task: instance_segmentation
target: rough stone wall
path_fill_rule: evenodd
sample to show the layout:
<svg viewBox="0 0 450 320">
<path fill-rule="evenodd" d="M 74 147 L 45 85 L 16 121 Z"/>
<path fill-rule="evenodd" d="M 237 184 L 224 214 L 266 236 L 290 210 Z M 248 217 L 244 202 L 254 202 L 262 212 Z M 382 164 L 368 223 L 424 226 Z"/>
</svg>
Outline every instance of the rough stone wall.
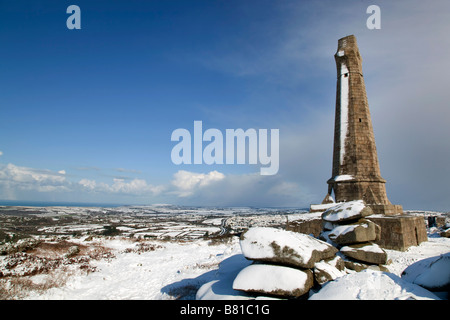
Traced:
<svg viewBox="0 0 450 320">
<path fill-rule="evenodd" d="M 377 204 L 391 204 L 387 198 L 385 186 L 384 182 L 368 181 L 354 179 L 355 180 L 340 182 L 334 182 L 333 186 L 336 197 L 336 202 L 343 202 L 363 199 L 368 205 Z"/>
<path fill-rule="evenodd" d="M 323 229 L 323 221 L 320 217 L 320 219 L 316 219 L 301 221 L 303 220 L 287 222 L 286 226 L 286 230 L 291 231 L 293 231 L 309 235 L 313 233 L 314 237 L 318 237 L 322 231 Z"/>
<path fill-rule="evenodd" d="M 383 248 L 404 251 L 411 246 L 416 246 L 423 242 L 428 241 L 425 223 L 423 217 L 417 216 L 412 216 L 402 215 L 400 216 L 393 216 L 377 217 L 369 216 L 367 218 L 381 227 L 381 234 L 380 239 L 375 242 Z"/>
<path fill-rule="evenodd" d="M 370 205 L 375 215 L 376 214 L 381 214 L 389 216 L 392 215 L 403 214 L 403 208 L 401 205 L 387 204 L 383 204 L 381 205 Z"/>
</svg>

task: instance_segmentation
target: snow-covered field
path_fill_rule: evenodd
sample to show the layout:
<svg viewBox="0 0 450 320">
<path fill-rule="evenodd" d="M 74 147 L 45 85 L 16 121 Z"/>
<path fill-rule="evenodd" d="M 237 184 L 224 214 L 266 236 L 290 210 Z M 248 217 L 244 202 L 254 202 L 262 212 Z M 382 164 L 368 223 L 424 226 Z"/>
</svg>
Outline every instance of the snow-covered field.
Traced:
<svg viewBox="0 0 450 320">
<path fill-rule="evenodd" d="M 97 271 L 87 274 L 75 274 L 70 277 L 63 287 L 53 288 L 41 293 L 32 293 L 25 299 L 149 299 L 154 300 L 181 299 L 195 299 L 196 290 L 204 283 L 213 280 L 219 263 L 225 259 L 235 254 L 239 254 L 239 245 L 236 239 L 228 244 L 209 245 L 207 240 L 194 240 L 186 243 L 182 242 L 167 242 L 151 241 L 146 244 L 155 246 L 155 251 L 139 252 L 138 244 L 125 240 L 106 240 L 101 244 L 113 249 L 115 253 L 115 259 L 94 261 L 93 265 Z"/>
<path fill-rule="evenodd" d="M 251 226 L 260 224 L 277 226 L 283 221 L 302 218 L 302 212 L 296 211 L 286 214 L 265 211 L 259 212 L 241 209 L 240 214 L 228 211 L 214 212 L 208 211 L 189 212 L 189 216 L 180 214 L 158 216 L 165 225 L 160 225 L 158 230 L 164 230 L 165 237 L 144 237 L 135 235 L 150 228 L 152 223 L 146 224 L 144 220 L 133 217 L 109 215 L 109 219 L 117 222 L 117 229 L 123 228 L 120 234 L 114 236 L 92 235 L 94 231 L 105 224 L 104 220 L 100 223 L 87 223 L 86 219 L 77 220 L 71 224 L 75 229 L 77 222 L 80 228 L 75 235 L 50 233 L 46 236 L 46 226 L 39 225 L 39 234 L 35 238 L 46 241 L 47 247 L 40 245 L 28 251 L 0 256 L 0 299 L 147 299 L 156 300 L 195 299 L 198 290 L 202 285 L 220 280 L 232 279 L 239 270 L 251 263 L 243 257 L 238 236 L 211 237 L 214 232 L 217 236 L 228 219 L 242 227 L 245 221 L 251 220 Z M 386 250 L 391 263 L 386 265 L 393 276 L 386 278 L 386 273 L 370 271 L 362 272 L 352 280 L 351 274 L 333 281 L 335 288 L 329 285 L 328 296 L 324 290 L 320 299 L 333 298 L 333 292 L 341 292 L 340 299 L 344 298 L 339 283 L 348 288 L 352 284 L 359 289 L 354 297 L 349 293 L 348 299 L 399 299 L 411 297 L 405 293 L 405 287 L 399 280 L 403 270 L 415 262 L 450 252 L 450 238 L 440 237 L 435 227 L 429 230 L 429 241 L 410 248 L 405 252 Z M 198 230 L 198 227 L 208 230 L 208 237 L 202 232 L 196 237 L 176 237 L 184 230 Z M 242 299 L 242 294 L 229 288 L 223 288 L 230 299 Z M 42 214 L 53 219 L 62 219 L 64 209 L 52 215 L 47 211 Z M 372 280 L 376 282 L 379 290 L 365 290 L 363 286 L 369 284 Z M 79 252 L 72 256 L 67 255 L 69 247 L 78 247 Z M 64 249 L 50 253 L 52 243 L 57 249 L 64 241 Z M 305 219 L 311 219 L 310 214 L 304 214 Z M 45 267 L 46 262 L 54 267 Z"/>
<path fill-rule="evenodd" d="M 233 257 L 237 260 L 242 268 L 247 264 L 245 259 L 238 259 L 241 254 L 238 238 L 233 236 L 229 243 L 210 245 L 206 240 L 197 240 L 189 242 L 163 242 L 153 241 L 149 243 L 156 246 L 156 250 L 139 253 L 137 243 L 133 243 L 126 240 L 108 240 L 102 241 L 102 245 L 111 248 L 115 253 L 115 258 L 96 261 L 91 262 L 97 271 L 86 274 L 79 272 L 72 273 L 68 278 L 64 286 L 49 289 L 44 292 L 34 291 L 24 299 L 179 299 L 194 299 L 198 288 L 203 284 L 223 277 L 227 272 L 227 268 L 219 270 L 219 263 Z M 405 252 L 387 250 L 389 258 L 393 261 L 388 267 L 393 274 L 400 276 L 402 271 L 408 266 L 417 261 L 445 253 L 450 252 L 450 238 L 430 237 L 428 242 L 423 243 L 419 246 L 412 247 Z M 382 290 L 375 291 L 365 297 L 367 299 L 376 299 L 395 298 L 392 288 L 386 288 L 387 292 Z M 45 281 L 43 274 L 30 277 L 30 280 L 37 283 Z M 236 265 L 231 265 L 230 269 L 236 268 Z M 355 282 L 355 287 L 362 284 Z"/>
</svg>

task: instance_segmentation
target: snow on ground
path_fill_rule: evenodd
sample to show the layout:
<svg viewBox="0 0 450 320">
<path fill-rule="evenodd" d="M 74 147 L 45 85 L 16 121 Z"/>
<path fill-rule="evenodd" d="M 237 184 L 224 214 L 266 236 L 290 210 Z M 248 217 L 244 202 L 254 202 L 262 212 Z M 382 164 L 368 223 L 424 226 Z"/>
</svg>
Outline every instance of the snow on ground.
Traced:
<svg viewBox="0 0 450 320">
<path fill-rule="evenodd" d="M 428 241 L 422 243 L 418 246 L 413 246 L 409 248 L 404 252 L 385 249 L 391 262 L 387 266 L 390 272 L 383 272 L 371 270 L 365 270 L 361 272 L 348 274 L 329 283 L 325 286 L 317 293 L 312 295 L 309 299 L 316 300 L 336 299 L 343 300 L 425 300 L 446 299 L 445 293 L 433 293 L 417 285 L 412 283 L 408 277 L 401 277 L 404 270 L 408 267 L 419 261 L 423 261 L 422 265 L 431 258 L 435 258 L 450 253 L 450 239 L 441 237 L 435 233 L 428 233 Z M 448 281 L 448 270 L 442 270 L 438 268 L 439 272 L 427 273 L 427 283 L 431 280 L 429 277 L 433 277 L 432 282 L 440 283 Z"/>
<path fill-rule="evenodd" d="M 207 240 L 197 240 L 185 242 L 167 242 L 157 241 L 147 242 L 156 246 L 156 250 L 141 253 L 132 251 L 136 248 L 136 243 L 128 240 L 105 240 L 103 245 L 114 250 L 116 257 L 108 260 L 92 261 L 97 271 L 85 275 L 71 276 L 63 287 L 49 289 L 45 292 L 32 294 L 26 299 L 151 299 L 155 300 L 168 299 L 195 299 L 197 290 L 205 283 L 214 288 L 216 295 L 206 291 L 206 286 L 198 296 L 209 299 L 236 299 L 249 298 L 231 288 L 234 278 L 238 272 L 251 263 L 243 257 L 237 237 L 232 237 L 230 242 L 211 245 Z M 392 274 L 369 271 L 355 275 L 350 274 L 332 286 L 325 292 L 314 298 L 335 299 L 334 292 L 341 292 L 337 299 L 405 299 L 409 298 L 426 299 L 438 298 L 400 279 L 403 270 L 416 261 L 450 252 L 450 238 L 430 237 L 428 242 L 424 242 L 419 246 L 411 247 L 405 252 L 386 250 L 392 262 L 388 267 Z M 343 286 L 347 291 L 343 297 Z M 35 281 L 39 281 L 38 275 Z"/>
<path fill-rule="evenodd" d="M 421 260 L 411 265 L 404 270 L 402 274 L 402 278 L 408 281 L 419 285 L 430 290 L 439 291 L 444 291 L 450 281 L 450 252 L 446 254 Z"/>
<path fill-rule="evenodd" d="M 387 266 L 390 272 L 385 272 L 370 270 L 366 270 L 356 273 L 351 273 L 330 282 L 326 285 L 317 293 L 312 295 L 309 299 L 318 300 L 333 299 L 344 300 L 404 300 L 408 299 L 419 300 L 439 299 L 444 296 L 441 294 L 435 294 L 419 286 L 412 283 L 401 277 L 403 271 L 409 266 L 418 261 L 429 258 L 439 256 L 450 252 L 450 239 L 437 236 L 434 234 L 429 234 L 428 241 L 422 243 L 418 246 L 413 246 L 409 248 L 404 252 L 385 249 L 391 262 Z M 442 277 L 446 277 L 448 273 L 435 273 L 436 279 L 442 280 Z"/>
<path fill-rule="evenodd" d="M 428 241 L 422 243 L 418 246 L 412 246 L 404 252 L 393 250 L 384 249 L 388 255 L 388 260 L 393 261 L 387 266 L 390 272 L 400 276 L 403 270 L 408 266 L 420 260 L 436 256 L 450 252 L 450 238 L 445 238 L 436 236 L 432 234 L 428 236 Z"/>
<path fill-rule="evenodd" d="M 450 252 L 450 239 L 431 236 L 428 241 L 416 246 L 410 247 L 407 251 L 403 252 L 392 250 L 386 250 L 391 263 L 387 265 L 390 272 L 385 272 L 370 270 L 359 272 L 352 271 L 348 274 L 342 273 L 336 280 L 328 282 L 319 292 L 310 291 L 310 298 L 321 300 L 342 300 L 346 299 L 353 300 L 403 300 L 408 299 L 421 300 L 445 298 L 445 295 L 433 293 L 401 278 L 402 271 L 415 262 L 430 257 L 435 257 Z M 212 300 L 233 299 L 247 299 L 251 298 L 244 293 L 232 290 L 233 282 L 239 270 L 243 269 L 250 263 L 244 259 L 242 253 L 232 257 L 234 263 L 220 264 L 220 268 L 217 274 L 217 279 L 202 286 L 197 295 L 198 299 Z M 267 297 L 260 296 L 256 299 L 267 299 Z M 446 274 L 435 274 L 437 278 Z"/>
<path fill-rule="evenodd" d="M 250 227 L 283 226 L 287 221 L 316 219 L 321 213 L 304 213 L 298 210 L 286 215 L 263 211 L 259 215 L 257 210 L 244 208 L 239 211 L 242 215 L 235 215 L 236 209 L 229 210 L 215 209 L 201 210 L 165 206 L 120 208 L 107 215 L 86 215 L 85 209 L 79 211 L 78 216 L 64 217 L 73 211 L 58 208 L 54 210 L 61 222 L 50 224 L 39 217 L 49 211 L 32 211 L 36 215 L 38 230 L 45 234 L 38 236 L 54 246 L 61 244 L 55 240 L 65 238 L 66 244 L 55 255 L 44 258 L 36 257 L 47 247 L 39 247 L 37 253 L 18 252 L 12 261 L 9 256 L 0 256 L 0 271 L 16 272 L 27 271 L 23 284 L 27 285 L 27 281 L 46 289 L 30 290 L 15 297 L 7 294 L 7 298 L 26 299 L 178 299 L 247 299 L 252 297 L 232 289 L 232 283 L 239 272 L 251 263 L 243 257 L 238 237 L 232 236 L 216 241 L 204 237 L 204 233 L 222 229 L 243 230 Z M 353 299 L 381 299 L 436 298 L 418 293 L 416 288 L 399 280 L 404 269 L 418 261 L 450 252 L 450 238 L 439 237 L 437 228 L 430 228 L 428 241 L 404 251 L 386 250 L 390 262 L 387 267 L 391 273 L 378 273 L 370 271 L 358 274 L 343 275 L 330 288 L 343 284 L 337 293 L 348 287 L 348 296 Z M 87 227 L 91 230 L 110 225 L 113 221 L 122 234 L 116 237 L 88 236 L 91 231 L 84 231 Z M 0 274 L 0 297 L 4 288 L 9 294 L 18 277 Z M 57 263 L 58 268 L 47 274 L 40 272 L 34 275 L 23 268 L 45 266 L 45 263 Z M 158 232 L 163 235 L 172 232 L 177 237 L 168 240 L 160 239 L 143 239 L 141 232 Z M 72 244 L 78 244 L 81 251 L 80 255 L 70 259 L 62 256 Z M 27 215 L 14 218 L 9 214 L 5 214 L 2 221 L 14 227 L 16 219 L 32 219 Z M 88 258 L 87 251 L 97 248 L 99 258 Z M 59 231 L 71 232 L 76 229 L 81 235 L 73 236 L 68 234 L 60 235 Z M 46 228 L 57 228 L 54 235 L 46 235 Z M 371 283 L 381 286 L 386 290 L 372 290 Z M 50 278 L 55 278 L 52 285 L 44 287 Z M 357 294 L 351 293 L 355 286 L 360 286 Z M 35 265 L 20 264 L 27 259 Z M 427 217 L 428 212 L 418 212 L 414 213 Z M 122 210 L 133 214 L 122 215 Z M 8 265 L 13 261 L 18 266 Z M 50 219 L 56 216 L 49 213 Z M 187 236 L 179 236 L 188 232 Z M 327 297 L 332 297 L 330 292 Z"/>
<path fill-rule="evenodd" d="M 91 262 L 98 270 L 89 274 L 71 277 L 63 287 L 50 289 L 43 293 L 32 294 L 26 299 L 151 299 L 155 300 L 183 298 L 194 299 L 197 290 L 203 283 L 213 280 L 219 263 L 230 256 L 239 252 L 238 240 L 235 236 L 233 242 L 226 244 L 210 245 L 208 241 L 198 240 L 187 242 L 165 242 L 157 241 L 151 242 L 156 246 L 156 250 L 145 252 L 132 252 L 137 244 L 126 240 L 107 240 L 103 245 L 115 250 L 116 258 L 108 260 L 103 260 Z"/>
<path fill-rule="evenodd" d="M 309 299 L 312 300 L 438 300 L 439 298 L 431 292 L 419 286 L 404 280 L 394 274 L 366 269 L 360 272 L 348 274 L 326 284 L 319 292 L 312 295 Z"/>
</svg>

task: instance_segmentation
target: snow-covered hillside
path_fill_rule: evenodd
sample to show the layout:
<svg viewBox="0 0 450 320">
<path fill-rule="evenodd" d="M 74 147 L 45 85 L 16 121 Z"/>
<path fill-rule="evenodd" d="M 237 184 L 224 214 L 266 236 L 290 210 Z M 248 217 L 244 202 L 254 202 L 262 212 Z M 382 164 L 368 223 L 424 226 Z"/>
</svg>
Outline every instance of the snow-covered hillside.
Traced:
<svg viewBox="0 0 450 320">
<path fill-rule="evenodd" d="M 127 233 L 114 236 L 94 236 L 87 234 L 57 236 L 53 235 L 46 238 L 45 245 L 41 244 L 25 252 L 17 252 L 0 256 L 0 295 L 2 299 L 140 299 L 162 300 L 185 299 L 249 299 L 254 297 L 233 289 L 232 284 L 237 274 L 252 262 L 243 256 L 238 236 L 183 238 L 152 238 L 134 237 Z M 421 299 L 434 299 L 443 298 L 418 288 L 406 279 L 401 278 L 402 272 L 417 261 L 445 254 L 450 252 L 450 238 L 440 237 L 437 228 L 430 228 L 427 242 L 411 247 L 405 252 L 386 250 L 390 263 L 386 265 L 390 272 L 370 271 L 346 274 L 331 282 L 318 292 L 313 290 L 308 295 L 313 299 Z M 173 228 L 177 230 L 183 229 L 182 224 L 175 215 L 169 218 L 163 217 L 167 233 Z M 215 226 L 217 231 L 222 219 L 208 215 L 201 218 L 202 228 L 206 227 L 205 220 Z M 262 213 L 261 220 L 264 226 L 271 220 L 276 225 L 279 220 L 265 217 L 267 213 Z M 248 215 L 253 225 L 258 224 L 254 215 Z M 192 228 L 192 218 L 182 222 Z M 129 219 L 109 217 L 113 219 L 125 221 L 131 226 Z M 295 218 L 299 219 L 301 213 L 295 213 Z M 86 223 L 84 219 L 80 223 Z M 137 228 L 134 224 L 131 228 Z"/>
<path fill-rule="evenodd" d="M 156 249 L 152 251 L 139 252 L 138 243 L 134 243 L 127 240 L 108 240 L 102 241 L 102 245 L 112 249 L 115 254 L 115 258 L 107 260 L 91 261 L 97 271 L 87 274 L 77 271 L 71 272 L 64 286 L 52 288 L 45 291 L 32 291 L 25 299 L 188 299 L 195 299 L 197 291 L 202 285 L 209 282 L 229 279 L 220 289 L 231 299 L 238 299 L 242 294 L 231 289 L 233 277 L 241 269 L 251 263 L 243 257 L 237 236 L 233 237 L 230 242 L 211 245 L 207 240 L 197 240 L 189 242 L 167 242 L 151 241 Z M 386 278 L 371 272 L 359 275 L 357 280 L 348 280 L 362 291 L 367 293 L 347 297 L 358 299 L 401 299 L 407 296 L 405 289 L 397 280 L 405 268 L 417 261 L 445 253 L 450 252 L 450 238 L 430 237 L 428 242 L 423 243 L 419 246 L 412 247 L 405 252 L 387 250 L 389 258 L 393 262 L 387 267 L 397 278 Z M 45 275 L 36 275 L 28 278 L 35 283 L 46 282 Z M 378 287 L 367 288 L 370 279 L 374 277 Z M 337 289 L 322 298 L 333 298 L 333 292 L 337 291 L 342 293 L 342 289 Z M 222 297 L 210 296 L 204 298 L 217 299 Z M 348 286 L 348 282 L 342 281 L 342 285 Z M 339 294 L 338 299 L 346 298 Z M 385 289 L 379 291 L 380 286 Z"/>
</svg>

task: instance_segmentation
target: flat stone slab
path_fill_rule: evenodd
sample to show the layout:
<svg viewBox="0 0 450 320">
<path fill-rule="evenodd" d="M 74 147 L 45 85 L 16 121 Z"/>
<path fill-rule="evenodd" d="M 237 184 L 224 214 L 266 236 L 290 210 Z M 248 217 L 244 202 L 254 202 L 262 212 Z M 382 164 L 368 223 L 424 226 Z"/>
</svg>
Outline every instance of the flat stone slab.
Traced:
<svg viewBox="0 0 450 320">
<path fill-rule="evenodd" d="M 263 227 L 256 227 L 248 230 L 241 235 L 240 244 L 242 252 L 247 259 L 268 262 L 303 268 L 313 268 L 315 263 L 321 260 L 332 258 L 338 251 L 335 247 L 325 242 L 305 234 L 273 228 Z"/>
<path fill-rule="evenodd" d="M 387 260 L 387 255 L 385 251 L 381 247 L 376 244 L 372 243 L 364 243 L 362 244 L 357 244 L 345 246 L 340 249 L 340 253 L 341 252 L 348 257 L 364 262 L 371 264 L 386 264 Z"/>
<path fill-rule="evenodd" d="M 346 223 L 350 221 L 357 220 L 362 218 L 374 214 L 371 208 L 365 204 L 363 200 L 355 200 L 353 201 L 340 203 L 326 210 L 322 215 L 322 219 L 327 222 L 336 223 Z"/>
<path fill-rule="evenodd" d="M 273 295 L 283 297 L 299 297 L 308 292 L 313 285 L 313 276 L 311 270 L 301 270 L 283 266 L 260 264 L 253 264 L 240 271 L 233 283 L 233 289 L 250 293 L 256 293 L 268 295 Z"/>
<path fill-rule="evenodd" d="M 344 245 L 347 244 L 362 243 L 376 240 L 379 236 L 381 232 L 381 228 L 373 222 L 365 219 L 362 219 L 356 223 L 351 224 L 347 225 L 341 225 L 334 228 L 328 235 L 329 239 L 338 244 Z"/>
</svg>

